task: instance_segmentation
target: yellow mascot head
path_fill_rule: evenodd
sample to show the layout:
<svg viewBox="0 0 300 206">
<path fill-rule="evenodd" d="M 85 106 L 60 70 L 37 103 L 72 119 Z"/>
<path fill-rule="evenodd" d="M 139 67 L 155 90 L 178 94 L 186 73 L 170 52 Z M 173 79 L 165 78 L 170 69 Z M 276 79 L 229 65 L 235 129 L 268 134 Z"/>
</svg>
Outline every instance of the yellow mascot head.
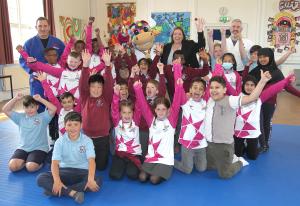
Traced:
<svg viewBox="0 0 300 206">
<path fill-rule="evenodd" d="M 141 51 L 146 51 L 151 49 L 154 43 L 155 37 L 159 33 L 155 30 L 152 30 L 147 22 L 143 20 L 139 21 L 137 21 L 130 25 L 129 30 L 130 31 L 128 31 L 131 37 L 131 41 L 135 48 Z"/>
</svg>

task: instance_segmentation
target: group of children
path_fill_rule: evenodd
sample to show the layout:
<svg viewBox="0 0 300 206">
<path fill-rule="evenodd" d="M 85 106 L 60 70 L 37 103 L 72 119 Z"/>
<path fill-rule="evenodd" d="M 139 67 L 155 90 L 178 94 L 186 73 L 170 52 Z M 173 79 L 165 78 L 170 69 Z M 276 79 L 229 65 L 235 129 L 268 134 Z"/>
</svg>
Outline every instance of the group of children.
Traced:
<svg viewBox="0 0 300 206">
<path fill-rule="evenodd" d="M 128 54 L 119 44 L 116 57 L 109 50 L 105 50 L 100 40 L 91 38 L 93 18 L 90 18 L 86 33 L 87 37 L 86 42 L 71 40 L 59 61 L 55 49 L 49 48 L 44 51 L 48 64 L 37 62 L 35 58 L 28 56 L 20 45 L 17 49 L 26 61 L 31 70 L 36 72 L 36 79 L 42 83 L 48 101 L 37 95 L 32 97 L 19 94 L 3 107 L 3 111 L 19 126 L 20 136 L 20 145 L 9 161 L 9 169 L 16 172 L 25 166 L 31 173 L 41 168 L 49 150 L 46 129 L 52 118 L 57 115 L 59 138 L 55 141 L 50 172 L 38 174 L 38 185 L 43 188 L 46 195 L 62 195 L 69 196 L 79 203 L 84 201 L 84 191 L 98 191 L 101 186 L 101 178 L 95 175 L 95 170 L 105 170 L 108 164 L 110 148 L 113 144 L 112 159 L 109 175 L 113 180 L 119 180 L 126 174 L 131 180 L 149 181 L 154 185 L 171 178 L 173 167 L 187 174 L 191 173 L 194 165 L 198 171 L 216 169 L 220 178 L 230 178 L 248 163 L 243 157 L 245 153 L 249 159 L 256 159 L 259 153 L 258 140 L 265 143 L 260 145 L 266 150 L 268 143 L 266 132 L 262 132 L 261 124 L 270 124 L 271 118 L 265 123 L 265 117 L 261 120 L 263 104 L 272 100 L 277 93 L 288 88 L 298 95 L 297 90 L 291 88 L 291 83 L 296 79 L 292 74 L 285 78 L 276 65 L 273 52 L 266 48 L 253 49 L 257 54 L 257 67 L 250 71 L 253 76 L 248 75 L 250 65 L 247 65 L 242 76 L 236 72 L 236 61 L 234 55 L 223 51 L 211 51 L 207 54 L 204 49 L 199 51 L 199 56 L 204 63 L 202 68 L 193 68 L 185 66 L 184 55 L 179 49 L 173 53 L 173 65 L 164 65 L 159 61 L 163 50 L 159 44 L 156 48 L 156 56 L 153 61 L 145 58 L 138 61 L 133 53 Z M 174 134 L 179 124 L 180 129 L 178 142 L 181 146 L 181 160 L 174 159 Z M 23 98 L 24 113 L 12 112 L 14 105 Z M 48 108 L 42 113 L 37 112 L 40 102 Z M 124 72 L 120 65 L 125 62 L 128 72 Z M 209 48 L 215 50 L 222 45 L 218 44 Z"/>
</svg>

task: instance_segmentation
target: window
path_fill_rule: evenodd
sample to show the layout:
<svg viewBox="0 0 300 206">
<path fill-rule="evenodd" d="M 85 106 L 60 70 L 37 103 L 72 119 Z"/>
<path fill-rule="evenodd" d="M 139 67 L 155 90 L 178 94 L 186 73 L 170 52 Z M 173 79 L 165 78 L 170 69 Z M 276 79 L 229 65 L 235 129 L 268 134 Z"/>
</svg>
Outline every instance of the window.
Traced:
<svg viewBox="0 0 300 206">
<path fill-rule="evenodd" d="M 37 34 L 35 27 L 36 23 L 36 19 L 41 16 L 44 16 L 43 7 L 43 0 L 7 0 L 8 4 L 9 15 L 10 23 L 11 33 L 13 48 L 13 54 L 15 62 L 18 62 L 19 54 L 15 49 L 18 44 L 24 45 L 25 41 Z"/>
</svg>

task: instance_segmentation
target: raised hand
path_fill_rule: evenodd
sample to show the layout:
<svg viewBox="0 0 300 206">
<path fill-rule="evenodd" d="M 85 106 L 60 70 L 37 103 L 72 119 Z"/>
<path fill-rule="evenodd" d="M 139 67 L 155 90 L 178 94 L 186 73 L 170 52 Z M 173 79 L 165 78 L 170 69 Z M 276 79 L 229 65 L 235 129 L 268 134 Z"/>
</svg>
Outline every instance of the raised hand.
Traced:
<svg viewBox="0 0 300 206">
<path fill-rule="evenodd" d="M 100 29 L 98 28 L 95 29 L 96 36 L 100 35 Z"/>
<path fill-rule="evenodd" d="M 119 96 L 120 90 L 120 85 L 116 84 L 114 87 L 114 93 L 118 96 Z"/>
<path fill-rule="evenodd" d="M 177 83 L 176 81 L 177 85 L 183 85 L 183 81 L 182 78 L 177 79 Z"/>
<path fill-rule="evenodd" d="M 88 24 L 91 25 L 92 25 L 95 20 L 95 17 L 89 17 Z"/>
<path fill-rule="evenodd" d="M 110 51 L 106 49 L 107 50 L 104 50 L 102 57 L 102 59 L 104 62 L 106 66 L 110 66 L 111 64 L 110 60 L 111 62 L 111 52 Z"/>
<path fill-rule="evenodd" d="M 289 51 L 291 54 L 296 53 L 296 48 L 295 47 L 291 47 L 290 46 Z"/>
<path fill-rule="evenodd" d="M 163 45 L 161 44 L 157 44 L 155 48 L 155 51 L 156 55 L 161 56 L 163 52 Z"/>
<path fill-rule="evenodd" d="M 142 84 L 140 80 L 136 81 L 135 81 L 133 85 L 135 88 L 142 88 Z"/>
<path fill-rule="evenodd" d="M 91 55 L 88 51 L 87 49 L 86 49 L 82 51 L 82 55 L 83 67 L 88 67 L 90 59 L 91 59 Z"/>
<path fill-rule="evenodd" d="M 19 53 L 20 52 L 23 50 L 23 46 L 21 45 L 17 45 L 16 49 Z"/>
<path fill-rule="evenodd" d="M 222 64 L 222 62 L 221 58 L 217 57 L 219 58 L 216 58 L 216 64 Z"/>
<path fill-rule="evenodd" d="M 296 77 L 294 73 L 294 72 L 291 73 L 285 78 L 288 79 L 289 83 L 290 84 L 294 83 L 296 81 Z"/>
<path fill-rule="evenodd" d="M 157 67 L 159 71 L 159 74 L 164 74 L 164 64 L 160 62 L 158 64 L 157 62 Z"/>
<path fill-rule="evenodd" d="M 205 19 L 201 17 L 202 18 L 197 18 L 195 19 L 196 27 L 198 32 L 203 32 L 205 25 Z"/>
<path fill-rule="evenodd" d="M 17 100 L 21 100 L 24 96 L 25 95 L 21 93 L 17 93 L 17 94 L 14 98 Z"/>
<path fill-rule="evenodd" d="M 249 66 L 253 64 L 253 61 L 251 60 L 250 59 L 246 65 L 247 66 Z"/>
<path fill-rule="evenodd" d="M 44 72 L 38 71 L 36 74 L 35 79 L 36 79 L 41 82 L 45 80 L 46 80 L 47 76 L 48 75 Z"/>
<path fill-rule="evenodd" d="M 33 98 L 34 99 L 39 102 L 43 99 L 39 94 L 36 94 L 32 96 Z"/>
<path fill-rule="evenodd" d="M 208 75 L 207 75 L 203 77 L 201 77 L 205 82 L 209 82 L 210 79 Z"/>
<path fill-rule="evenodd" d="M 90 76 L 94 75 L 98 73 L 96 69 L 94 69 L 90 72 Z"/>
<path fill-rule="evenodd" d="M 199 52 L 199 56 L 206 64 L 209 60 L 209 57 L 205 50 L 201 50 L 200 48 Z"/>
<path fill-rule="evenodd" d="M 261 71 L 261 80 L 266 83 L 267 82 L 272 78 L 271 73 L 270 75 L 269 71 L 263 72 L 263 70 L 259 70 Z"/>
</svg>

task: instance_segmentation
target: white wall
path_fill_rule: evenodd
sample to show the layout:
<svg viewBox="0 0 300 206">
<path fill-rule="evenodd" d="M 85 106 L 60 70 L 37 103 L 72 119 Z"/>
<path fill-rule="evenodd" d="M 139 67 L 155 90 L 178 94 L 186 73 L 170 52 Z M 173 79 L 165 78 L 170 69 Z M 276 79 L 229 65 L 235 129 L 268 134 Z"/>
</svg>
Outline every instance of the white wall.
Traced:
<svg viewBox="0 0 300 206">
<path fill-rule="evenodd" d="M 152 12 L 157 12 L 164 11 L 168 12 L 175 11 L 187 11 L 192 13 L 191 24 L 191 38 L 196 40 L 196 30 L 193 21 L 194 17 L 204 17 L 206 20 L 207 26 L 229 26 L 230 22 L 225 24 L 219 22 L 219 8 L 227 6 L 228 12 L 227 16 L 231 17 L 231 19 L 240 18 L 244 24 L 243 36 L 250 39 L 256 44 L 262 45 L 264 47 L 269 47 L 269 43 L 267 41 L 267 30 L 268 18 L 273 16 L 279 12 L 279 0 L 209 0 L 211 1 L 203 0 L 125 0 L 121 1 L 117 0 L 102 0 L 104 1 L 91 0 L 95 11 L 91 13 L 96 16 L 97 25 L 101 28 L 102 31 L 107 31 L 107 24 L 106 3 L 131 2 L 136 2 L 136 8 L 137 14 L 135 18 L 137 20 L 144 20 L 149 21 Z M 284 73 L 287 73 L 287 68 L 293 69 L 294 68 L 300 69 L 300 46 L 297 47 L 298 53 L 292 55 L 282 67 L 284 69 Z M 276 58 L 278 58 L 283 54 L 275 54 Z M 295 15 L 300 17 L 300 11 Z"/>
<path fill-rule="evenodd" d="M 177 11 L 186 11 L 191 12 L 192 16 L 191 25 L 191 29 L 192 39 L 196 39 L 196 32 L 193 20 L 196 17 L 205 17 L 208 26 L 223 25 L 228 27 L 229 23 L 224 24 L 217 22 L 220 16 L 218 8 L 226 6 L 228 10 L 228 14 L 232 19 L 239 18 L 244 22 L 244 30 L 243 35 L 254 42 L 263 46 L 269 46 L 267 39 L 267 31 L 268 17 L 272 17 L 279 12 L 278 6 L 279 0 L 209 0 L 211 1 L 203 0 L 120 0 L 54 0 L 54 10 L 56 31 L 59 38 L 63 38 L 59 28 L 59 16 L 68 16 L 83 19 L 87 21 L 89 16 L 96 16 L 94 27 L 100 27 L 102 37 L 107 30 L 107 24 L 108 20 L 107 15 L 107 3 L 132 2 L 136 2 L 136 20 L 144 20 L 149 21 L 152 12 L 157 12 L 164 11 L 168 12 Z M 300 46 L 297 47 L 298 53 L 292 55 L 287 62 L 287 63 L 282 66 L 285 74 L 295 68 L 300 69 Z M 18 82 L 25 82 L 21 84 L 18 83 L 17 88 L 28 84 L 27 76 L 20 72 L 18 72 Z M 300 11 L 295 15 L 300 17 Z M 277 58 L 282 54 L 276 54 Z M 13 69 L 17 70 L 18 66 Z"/>
</svg>

